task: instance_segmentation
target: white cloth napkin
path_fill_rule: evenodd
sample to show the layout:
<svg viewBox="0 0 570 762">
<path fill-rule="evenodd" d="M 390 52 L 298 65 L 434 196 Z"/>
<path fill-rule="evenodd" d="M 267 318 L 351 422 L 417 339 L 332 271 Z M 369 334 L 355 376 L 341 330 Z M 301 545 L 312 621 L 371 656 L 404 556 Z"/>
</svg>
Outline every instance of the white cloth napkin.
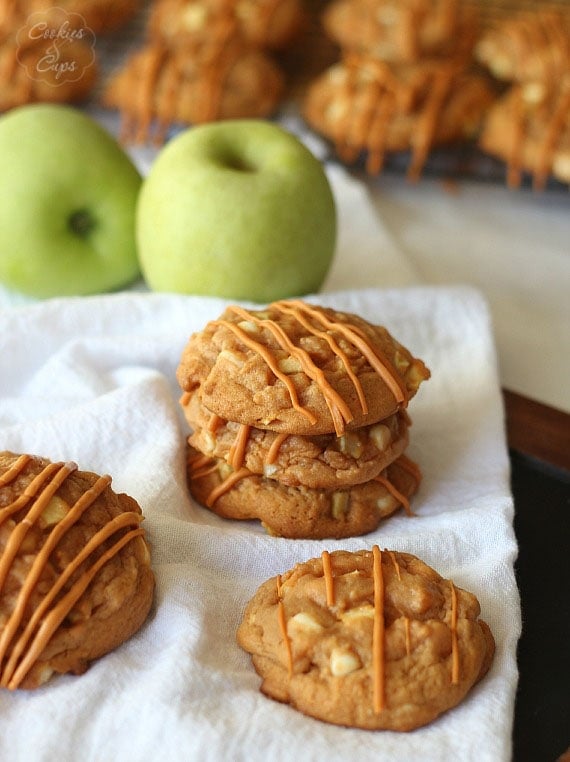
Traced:
<svg viewBox="0 0 570 762">
<path fill-rule="evenodd" d="M 137 498 L 145 515 L 157 584 L 153 612 L 139 633 L 80 677 L 62 676 L 34 692 L 0 690 L 0 758 L 5 762 L 92 761 L 281 760 L 450 760 L 499 762 L 510 759 L 512 722 L 517 675 L 515 652 L 520 629 L 520 607 L 513 569 L 516 551 L 501 398 L 488 311 L 480 294 L 465 287 L 351 291 L 322 295 L 312 301 L 355 312 L 384 325 L 430 366 L 433 375 L 410 404 L 412 420 L 410 455 L 420 463 L 425 477 L 413 504 L 417 516 L 395 515 L 369 536 L 342 541 L 296 541 L 270 537 L 256 524 L 225 521 L 191 502 L 185 484 L 184 453 L 186 428 L 179 410 L 175 368 L 188 335 L 222 312 L 222 300 L 134 293 L 51 301 L 36 305 L 1 310 L 0 447 L 77 461 L 80 468 L 113 475 L 113 487 Z M 263 696 L 249 656 L 236 645 L 235 634 L 246 602 L 264 580 L 326 550 L 370 548 L 374 544 L 415 554 L 477 596 L 498 645 L 492 669 L 461 705 L 423 729 L 407 734 L 346 729 L 316 721 Z"/>
</svg>

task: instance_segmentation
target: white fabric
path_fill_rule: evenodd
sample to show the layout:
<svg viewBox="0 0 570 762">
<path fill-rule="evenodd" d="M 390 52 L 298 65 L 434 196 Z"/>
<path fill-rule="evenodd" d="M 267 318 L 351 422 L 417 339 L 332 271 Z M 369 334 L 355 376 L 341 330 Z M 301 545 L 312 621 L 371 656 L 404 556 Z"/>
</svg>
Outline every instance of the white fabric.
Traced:
<svg viewBox="0 0 570 762">
<path fill-rule="evenodd" d="M 499 762 L 510 759 L 520 612 L 513 567 L 516 551 L 501 398 L 488 310 L 479 293 L 467 288 L 412 288 L 337 292 L 313 301 L 358 313 L 389 328 L 395 336 L 426 361 L 433 375 L 410 404 L 412 420 L 410 455 L 420 463 L 425 477 L 414 503 L 416 516 L 395 515 L 369 536 L 342 541 L 295 541 L 268 537 L 256 523 L 226 522 L 191 502 L 186 489 L 184 466 L 185 426 L 179 409 L 175 369 L 188 335 L 222 312 L 221 300 L 133 293 L 51 301 L 34 306 L 1 310 L 0 443 L 3 448 L 74 460 L 84 469 L 112 474 L 114 488 L 135 496 L 144 511 L 157 583 L 155 604 L 149 620 L 131 640 L 93 665 L 83 677 L 63 676 L 34 692 L 0 690 L 0 759 L 4 762 L 100 761 L 255 760 L 450 760 Z M 445 576 L 477 595 L 498 644 L 492 670 L 460 706 L 423 729 L 407 734 L 358 731 L 320 723 L 263 696 L 249 657 L 236 644 L 234 635 L 246 603 L 262 581 L 328 549 L 370 547 L 374 544 L 415 553 Z"/>
</svg>

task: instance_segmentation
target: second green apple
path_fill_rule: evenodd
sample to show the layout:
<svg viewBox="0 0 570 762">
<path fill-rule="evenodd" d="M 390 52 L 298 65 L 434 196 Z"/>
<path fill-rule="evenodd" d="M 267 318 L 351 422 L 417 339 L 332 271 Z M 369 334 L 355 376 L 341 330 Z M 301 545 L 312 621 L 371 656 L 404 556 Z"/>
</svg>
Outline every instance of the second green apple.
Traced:
<svg viewBox="0 0 570 762">
<path fill-rule="evenodd" d="M 336 236 L 336 213 L 333 195 L 322 165 L 296 137 L 272 123 L 253 119 L 214 123 L 188 129 L 176 137 L 160 152 L 142 186 L 137 207 L 137 240 L 140 263 L 147 283 L 153 290 L 217 296 L 263 302 L 319 291 L 334 255 Z"/>
</svg>

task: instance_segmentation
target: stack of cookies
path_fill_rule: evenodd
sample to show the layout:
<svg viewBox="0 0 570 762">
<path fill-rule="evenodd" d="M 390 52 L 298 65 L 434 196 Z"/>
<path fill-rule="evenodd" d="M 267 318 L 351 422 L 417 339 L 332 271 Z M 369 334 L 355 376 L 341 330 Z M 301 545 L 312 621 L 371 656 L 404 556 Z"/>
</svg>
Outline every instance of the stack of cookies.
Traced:
<svg viewBox="0 0 570 762">
<path fill-rule="evenodd" d="M 484 77 L 470 71 L 473 46 L 477 35 L 478 21 L 472 5 L 466 5 L 457 0 L 334 0 L 325 10 L 322 21 L 325 31 L 340 46 L 341 60 L 325 71 L 309 86 L 304 105 L 304 114 L 309 124 L 333 143 L 340 158 L 349 164 L 365 156 L 367 172 L 374 174 L 381 172 L 386 154 L 411 151 L 408 173 L 413 180 L 418 177 L 432 148 L 439 145 L 470 141 L 476 136 L 483 117 L 495 97 Z"/>
<path fill-rule="evenodd" d="M 284 75 L 271 54 L 289 46 L 300 31 L 304 17 L 301 0 L 157 0 L 151 8 L 146 30 L 146 42 L 141 49 L 132 54 L 108 82 L 103 95 L 103 105 L 121 111 L 123 121 L 122 138 L 124 142 L 162 142 L 171 124 L 197 124 L 223 119 L 267 116 L 274 112 L 284 92 Z"/>
<path fill-rule="evenodd" d="M 259 312 L 233 306 L 189 339 L 176 374 L 183 391 L 181 403 L 192 432 L 189 438 L 188 481 L 192 496 L 200 503 L 223 517 L 235 519 L 259 519 L 270 534 L 291 538 L 339 538 L 369 533 L 386 517 L 402 506 L 409 510 L 409 498 L 418 488 L 421 476 L 418 466 L 405 455 L 411 422 L 406 408 L 422 381 L 429 377 L 428 369 L 382 327 L 370 324 L 358 316 L 314 306 L 296 300 L 275 302 Z"/>
<path fill-rule="evenodd" d="M 565 183 L 570 183 L 570 14 L 550 9 L 539 8 L 507 17 L 492 27 L 483 35 L 476 48 L 475 55 L 499 80 L 509 83 L 507 91 L 489 112 L 480 141 L 482 149 L 507 163 L 507 182 L 510 187 L 519 187 L 524 170 L 532 173 L 534 189 L 543 189 L 550 175 Z"/>
</svg>

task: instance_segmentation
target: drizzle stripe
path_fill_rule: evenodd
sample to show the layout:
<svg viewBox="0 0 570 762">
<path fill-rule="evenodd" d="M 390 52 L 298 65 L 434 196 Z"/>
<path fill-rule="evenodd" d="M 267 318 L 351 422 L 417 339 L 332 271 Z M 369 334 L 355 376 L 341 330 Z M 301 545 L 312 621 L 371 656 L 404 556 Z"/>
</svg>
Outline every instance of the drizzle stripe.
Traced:
<svg viewBox="0 0 570 762">
<path fill-rule="evenodd" d="M 279 433 L 275 438 L 270 447 L 267 453 L 265 460 L 265 464 L 270 465 L 274 463 L 277 458 L 280 449 L 283 442 L 290 436 L 286 433 Z"/>
<path fill-rule="evenodd" d="M 326 599 L 327 606 L 333 606 L 335 603 L 334 579 L 329 551 L 325 550 L 321 554 L 324 580 L 325 581 Z"/>
<path fill-rule="evenodd" d="M 404 508 L 407 515 L 410 516 L 414 515 L 410 507 L 410 503 L 407 497 L 403 494 L 389 481 L 387 477 L 381 475 L 377 475 L 374 480 L 384 485 L 390 494 L 402 504 Z"/>
<path fill-rule="evenodd" d="M 18 458 L 6 472 L 0 476 L 0 487 L 6 486 L 15 480 L 29 461 L 32 456 L 25 454 L 18 457 Z"/>
<path fill-rule="evenodd" d="M 373 560 L 374 604 L 373 647 L 373 700 L 374 710 L 377 715 L 383 711 L 385 702 L 385 665 L 384 642 L 385 629 L 384 610 L 384 582 L 382 570 L 382 553 L 377 545 L 374 545 L 372 550 Z"/>
<path fill-rule="evenodd" d="M 317 417 L 306 408 L 300 404 L 295 386 L 289 377 L 280 371 L 273 356 L 264 345 L 252 339 L 242 330 L 236 325 L 228 321 L 218 320 L 214 324 L 224 326 L 234 333 L 244 344 L 259 354 L 265 361 L 275 376 L 281 380 L 286 386 L 289 393 L 292 405 L 298 412 L 306 417 L 312 425 L 317 422 Z"/>
<path fill-rule="evenodd" d="M 71 508 L 67 514 L 54 528 L 50 533 L 35 559 L 20 590 L 13 610 L 4 627 L 0 640 L 0 666 L 5 658 L 6 651 L 24 615 L 26 605 L 34 588 L 38 581 L 51 553 L 65 533 L 79 520 L 88 507 L 92 504 L 111 482 L 111 476 L 103 476 L 98 478 L 94 485 L 81 496 Z"/>
<path fill-rule="evenodd" d="M 99 570 L 129 542 L 136 537 L 141 536 L 145 533 L 141 527 L 127 533 L 102 555 L 92 567 L 82 575 L 70 590 L 58 603 L 46 617 L 42 623 L 25 657 L 20 663 L 7 687 L 13 689 L 17 688 L 42 652 L 57 628 L 86 589 Z"/>
<path fill-rule="evenodd" d="M 248 424 L 241 424 L 238 430 L 235 440 L 230 448 L 228 462 L 236 471 L 242 467 L 244 461 L 245 453 L 251 428 Z"/>
<path fill-rule="evenodd" d="M 205 502 L 207 507 L 211 507 L 219 497 L 231 489 L 236 483 L 252 474 L 250 470 L 244 467 L 242 467 L 231 474 L 220 484 L 211 491 Z"/>
</svg>

